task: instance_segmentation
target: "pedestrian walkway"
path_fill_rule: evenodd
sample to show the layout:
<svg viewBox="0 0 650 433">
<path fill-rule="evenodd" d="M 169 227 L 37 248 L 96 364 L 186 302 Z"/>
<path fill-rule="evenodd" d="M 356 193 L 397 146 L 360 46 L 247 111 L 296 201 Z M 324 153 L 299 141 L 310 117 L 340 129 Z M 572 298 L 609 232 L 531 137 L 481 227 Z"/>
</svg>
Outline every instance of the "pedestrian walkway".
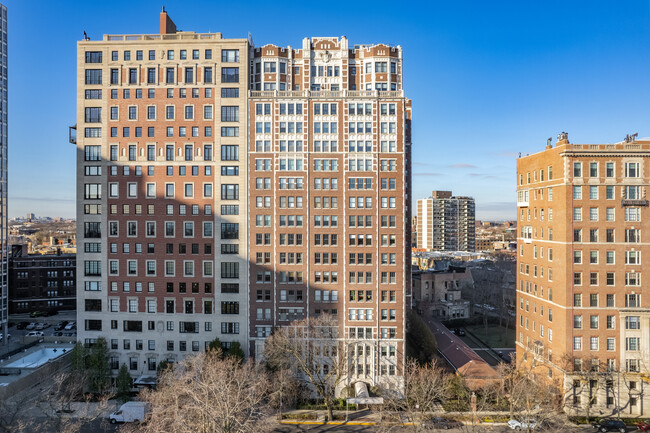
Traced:
<svg viewBox="0 0 650 433">
<path fill-rule="evenodd" d="M 323 410 L 294 410 L 283 413 L 283 418 L 279 423 L 286 424 L 306 424 L 348 425 L 377 425 L 380 421 L 380 413 L 367 410 L 345 411 L 333 411 L 334 420 L 326 420 L 327 416 L 327 411 Z"/>
</svg>

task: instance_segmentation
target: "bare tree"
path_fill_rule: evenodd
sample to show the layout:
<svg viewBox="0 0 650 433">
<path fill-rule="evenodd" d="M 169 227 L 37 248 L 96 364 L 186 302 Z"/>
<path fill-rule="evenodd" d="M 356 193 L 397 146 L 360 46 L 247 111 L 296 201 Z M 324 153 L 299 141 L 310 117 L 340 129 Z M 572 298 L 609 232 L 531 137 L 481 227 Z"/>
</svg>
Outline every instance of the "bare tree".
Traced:
<svg viewBox="0 0 650 433">
<path fill-rule="evenodd" d="M 151 412 L 146 424 L 140 426 L 137 431 L 145 433 L 172 432 L 202 433 L 206 432 L 236 433 L 263 432 L 268 430 L 266 409 L 270 386 L 266 373 L 260 367 L 252 362 L 241 363 L 235 357 L 222 357 L 218 350 L 187 357 L 161 373 L 156 391 L 142 391 L 140 398 L 149 403 Z"/>
<path fill-rule="evenodd" d="M 405 366 L 404 375 L 404 395 L 399 395 L 387 390 L 383 390 L 382 394 L 384 398 L 384 408 L 399 421 L 395 424 L 383 426 L 386 431 L 407 429 L 413 432 L 430 431 L 431 425 L 425 422 L 431 415 L 439 410 L 441 402 L 449 397 L 450 387 L 452 374 L 444 369 L 434 360 L 427 364 L 421 365 L 415 360 L 408 360 Z"/>
<path fill-rule="evenodd" d="M 38 406 L 44 416 L 43 420 L 35 426 L 34 431 L 55 431 L 59 433 L 70 433 L 79 431 L 82 425 L 99 417 L 107 406 L 109 400 L 112 395 L 108 393 L 92 396 L 83 393 L 85 384 L 85 380 L 80 380 L 77 373 L 64 372 L 56 375 L 48 381 L 49 385 L 43 392 Z"/>
<path fill-rule="evenodd" d="M 269 398 L 269 403 L 273 408 L 278 410 L 281 418 L 283 409 L 294 407 L 299 400 L 303 398 L 304 388 L 294 373 L 290 370 L 285 368 L 270 371 L 270 380 L 273 385 Z"/>
<path fill-rule="evenodd" d="M 616 368 L 612 365 L 607 365 L 597 358 L 582 360 L 574 363 L 568 355 L 563 365 L 568 377 L 565 382 L 563 402 L 565 410 L 571 414 L 584 416 L 588 424 L 592 417 L 615 416 L 620 418 L 621 414 L 630 409 L 630 398 L 641 398 L 642 388 L 636 386 L 644 381 L 644 375 L 640 373 L 627 371 Z M 642 365 L 638 371 L 648 371 Z"/>
<path fill-rule="evenodd" d="M 530 431 L 533 427 L 524 421 L 535 420 L 539 428 L 555 428 L 563 421 L 559 414 L 558 396 L 561 396 L 562 388 L 553 380 L 536 368 L 533 362 L 516 364 L 513 360 L 513 364 L 501 364 L 498 369 L 503 379 L 503 391 L 509 402 L 511 418 L 522 422 L 526 430 Z"/>
<path fill-rule="evenodd" d="M 563 403 L 565 409 L 569 409 L 576 413 L 582 412 L 586 419 L 588 424 L 598 403 L 599 391 L 605 388 L 607 383 L 600 362 L 597 358 L 589 359 L 585 366 L 582 362 L 578 363 L 574 363 L 571 357 L 567 356 L 562 361 L 563 370 L 571 374 L 565 382 Z"/>
<path fill-rule="evenodd" d="M 0 399 L 0 433 L 19 433 L 33 431 L 33 420 L 27 417 L 26 410 L 31 406 L 32 402 L 30 401 L 33 396 L 29 396 L 25 391 L 19 394 Z"/>
<path fill-rule="evenodd" d="M 288 326 L 276 329 L 266 341 L 264 355 L 267 361 L 272 368 L 288 369 L 293 371 L 299 379 L 307 385 L 321 397 L 327 409 L 328 419 L 333 420 L 333 409 L 337 389 L 342 383 L 347 373 L 347 361 L 343 343 L 338 337 L 338 323 L 334 317 L 327 315 L 322 315 L 316 318 L 311 318 L 295 322 Z"/>
</svg>

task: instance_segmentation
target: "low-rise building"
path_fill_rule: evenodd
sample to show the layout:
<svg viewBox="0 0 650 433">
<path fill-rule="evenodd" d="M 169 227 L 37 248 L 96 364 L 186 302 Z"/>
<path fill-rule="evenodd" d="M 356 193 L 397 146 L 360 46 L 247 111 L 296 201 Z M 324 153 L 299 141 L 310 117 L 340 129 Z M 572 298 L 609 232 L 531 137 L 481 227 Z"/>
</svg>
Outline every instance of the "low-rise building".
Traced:
<svg viewBox="0 0 650 433">
<path fill-rule="evenodd" d="M 12 256 L 9 260 L 9 314 L 30 313 L 34 311 L 45 311 L 76 310 L 76 254 L 46 255 L 22 255 L 22 248 L 14 248 Z"/>
<path fill-rule="evenodd" d="M 419 310 L 442 320 L 462 318 L 468 318 L 470 314 L 470 302 L 461 298 L 461 291 L 463 287 L 473 287 L 474 283 L 471 274 L 466 268 L 453 266 L 449 266 L 446 270 L 438 270 L 432 269 L 415 271 L 412 273 L 413 297 Z"/>
<path fill-rule="evenodd" d="M 479 251 L 486 251 L 493 250 L 494 248 L 494 242 L 495 242 L 493 238 L 489 238 L 481 237 L 480 238 L 476 238 L 476 250 Z"/>
<path fill-rule="evenodd" d="M 432 323 L 432 330 L 438 347 L 438 351 L 459 376 L 463 377 L 465 383 L 472 391 L 480 389 L 492 384 L 498 383 L 502 381 L 501 375 L 483 359 L 460 338 L 439 322 L 435 320 Z"/>
</svg>

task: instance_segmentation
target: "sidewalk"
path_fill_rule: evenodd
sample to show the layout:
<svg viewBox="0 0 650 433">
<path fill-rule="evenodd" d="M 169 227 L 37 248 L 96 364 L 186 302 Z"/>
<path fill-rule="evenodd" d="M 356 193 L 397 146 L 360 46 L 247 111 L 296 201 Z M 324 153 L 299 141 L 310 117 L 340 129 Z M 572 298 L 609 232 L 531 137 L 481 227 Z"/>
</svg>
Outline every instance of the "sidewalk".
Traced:
<svg viewBox="0 0 650 433">
<path fill-rule="evenodd" d="M 119 409 L 122 403 L 115 400 L 109 400 L 111 401 L 101 403 L 95 402 L 71 402 L 69 410 L 58 414 L 61 418 L 82 419 L 90 420 L 97 419 L 107 419 L 111 413 Z M 32 411 L 35 416 L 46 414 L 52 417 L 56 417 L 57 415 L 52 407 L 49 406 L 47 402 L 40 401 L 36 404 Z"/>
<path fill-rule="evenodd" d="M 294 411 L 283 412 L 283 419 L 279 422 L 282 424 L 303 424 L 314 425 L 318 424 L 337 425 L 376 425 L 380 423 L 380 414 L 369 410 L 343 411 L 333 410 L 334 420 L 326 421 L 327 410 L 292 410 Z"/>
</svg>

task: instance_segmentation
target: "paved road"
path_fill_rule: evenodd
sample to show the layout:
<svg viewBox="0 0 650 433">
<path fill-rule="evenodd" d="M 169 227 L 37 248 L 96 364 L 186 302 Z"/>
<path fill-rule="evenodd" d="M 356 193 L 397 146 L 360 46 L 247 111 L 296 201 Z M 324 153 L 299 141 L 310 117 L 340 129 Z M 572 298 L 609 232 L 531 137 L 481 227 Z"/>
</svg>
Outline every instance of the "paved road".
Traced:
<svg viewBox="0 0 650 433">
<path fill-rule="evenodd" d="M 386 431 L 386 427 L 376 426 L 357 426 L 335 425 L 283 425 L 276 428 L 273 432 L 290 433 L 311 432 L 315 433 L 354 432 L 373 432 Z M 445 430 L 445 432 L 454 433 L 465 433 L 469 432 L 484 433 L 511 433 L 514 431 L 505 425 L 497 426 L 475 425 L 477 426 L 466 426 L 460 429 Z M 566 432 L 589 433 L 594 429 L 590 426 L 574 426 L 561 431 Z M 410 427 L 402 427 L 396 426 L 389 431 L 397 433 L 410 431 Z M 629 433 L 635 430 L 628 427 Z M 539 433 L 543 433 L 541 429 Z"/>
<path fill-rule="evenodd" d="M 307 431 L 316 433 L 335 432 L 379 432 L 379 426 L 357 426 L 335 425 L 282 425 L 277 427 L 273 430 L 274 432 L 289 433 L 307 432 Z"/>
</svg>

